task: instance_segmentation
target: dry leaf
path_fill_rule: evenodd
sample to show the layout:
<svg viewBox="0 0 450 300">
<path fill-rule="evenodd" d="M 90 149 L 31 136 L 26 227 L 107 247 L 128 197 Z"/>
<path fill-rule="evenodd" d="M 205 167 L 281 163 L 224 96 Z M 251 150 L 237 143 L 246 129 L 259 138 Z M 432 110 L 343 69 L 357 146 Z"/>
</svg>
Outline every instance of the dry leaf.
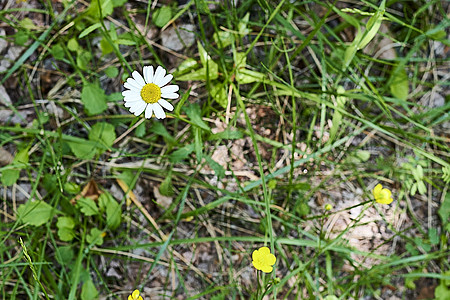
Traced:
<svg viewBox="0 0 450 300">
<path fill-rule="evenodd" d="M 95 201 L 97 200 L 99 196 L 102 192 L 98 187 L 94 179 L 91 179 L 88 183 L 83 189 L 80 194 L 79 194 L 75 197 L 71 199 L 70 203 L 75 204 L 81 197 L 88 198 L 89 198 Z"/>
</svg>

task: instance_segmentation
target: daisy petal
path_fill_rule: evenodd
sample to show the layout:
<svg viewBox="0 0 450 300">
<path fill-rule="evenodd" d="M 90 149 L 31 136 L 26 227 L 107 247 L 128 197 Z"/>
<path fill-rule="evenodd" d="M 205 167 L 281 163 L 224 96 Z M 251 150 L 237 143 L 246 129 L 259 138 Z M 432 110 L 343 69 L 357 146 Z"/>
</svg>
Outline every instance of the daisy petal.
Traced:
<svg viewBox="0 0 450 300">
<path fill-rule="evenodd" d="M 146 84 L 143 78 L 139 73 L 140 72 L 134 71 L 132 74 L 133 78 L 142 86 L 144 86 Z"/>
<path fill-rule="evenodd" d="M 146 109 L 145 112 L 145 118 L 150 119 L 152 117 L 153 113 L 153 105 L 151 104 L 149 104 Z"/>
<path fill-rule="evenodd" d="M 179 90 L 179 86 L 177 85 L 170 85 L 166 86 L 162 88 L 161 87 L 161 92 L 162 94 L 167 93 L 173 93 L 178 91 Z"/>
<path fill-rule="evenodd" d="M 128 78 L 126 83 L 124 85 L 126 88 L 134 90 L 139 90 L 139 91 L 141 90 L 143 86 L 142 86 L 137 82 L 133 79 L 132 78 Z"/>
<path fill-rule="evenodd" d="M 134 103 L 138 102 L 143 101 L 140 97 L 138 98 L 126 98 L 125 97 L 124 102 L 125 107 L 127 103 Z"/>
<path fill-rule="evenodd" d="M 169 111 L 173 111 L 174 108 L 172 104 L 167 101 L 163 99 L 160 99 L 158 102 L 161 106 Z"/>
<path fill-rule="evenodd" d="M 144 80 L 145 78 L 146 83 L 152 83 L 154 73 L 153 66 L 144 66 L 143 70 L 144 76 Z"/>
<path fill-rule="evenodd" d="M 166 115 L 161 106 L 157 103 L 153 104 L 153 107 L 156 118 L 160 119 L 164 119 L 166 116 Z"/>
<path fill-rule="evenodd" d="M 139 96 L 137 97 L 132 97 L 134 98 L 126 97 L 124 100 L 125 105 L 127 103 L 143 102 L 142 98 Z"/>
<path fill-rule="evenodd" d="M 162 94 L 161 97 L 163 98 L 172 99 L 176 99 L 180 96 L 176 93 L 165 93 L 167 94 Z"/>
<path fill-rule="evenodd" d="M 167 75 L 160 81 L 159 85 L 160 87 L 164 86 L 168 83 L 173 79 L 173 75 L 169 74 Z"/>
<path fill-rule="evenodd" d="M 135 110 L 135 108 L 138 103 L 137 101 L 135 102 L 125 102 L 124 105 L 125 107 L 129 108 L 130 112 L 134 112 Z"/>
<path fill-rule="evenodd" d="M 122 92 L 122 96 L 127 97 L 134 97 L 138 96 L 139 98 L 140 94 L 140 93 L 135 90 L 126 90 Z"/>
<path fill-rule="evenodd" d="M 161 87 L 160 83 L 164 77 L 166 73 L 166 71 L 163 67 L 159 66 L 158 67 L 156 70 L 155 75 L 153 79 L 153 83 Z"/>
<path fill-rule="evenodd" d="M 147 103 L 143 101 L 141 102 L 137 102 L 135 106 L 131 108 L 133 108 L 134 108 L 134 112 L 133 112 L 135 116 L 139 116 L 145 109 L 147 105 Z M 131 109 L 130 108 L 130 113 L 131 111 Z"/>
<path fill-rule="evenodd" d="M 142 102 L 138 101 L 136 102 L 130 102 L 124 103 L 129 105 L 129 109 L 131 113 L 133 113 L 137 110 L 139 109 L 139 108 L 142 104 Z"/>
<path fill-rule="evenodd" d="M 129 101 L 124 103 L 124 106 L 128 108 L 130 108 L 130 113 L 131 111 L 132 113 L 131 109 L 132 110 L 132 108 L 134 112 L 134 109 L 133 109 L 139 102 L 141 102 L 141 100 L 137 100 L 139 101 Z"/>
</svg>

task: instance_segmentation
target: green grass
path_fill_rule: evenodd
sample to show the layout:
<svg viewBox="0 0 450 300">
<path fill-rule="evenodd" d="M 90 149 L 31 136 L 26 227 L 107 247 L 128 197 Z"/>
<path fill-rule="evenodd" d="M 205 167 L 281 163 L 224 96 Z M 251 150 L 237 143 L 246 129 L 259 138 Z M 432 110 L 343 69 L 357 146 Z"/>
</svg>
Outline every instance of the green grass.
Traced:
<svg viewBox="0 0 450 300">
<path fill-rule="evenodd" d="M 237 7 L 232 1 L 193 0 L 184 5 L 115 0 L 86 3 L 77 1 L 10 3 L 0 11 L 0 28 L 5 28 L 7 47 L 0 54 L 0 61 L 9 61 L 0 79 L 12 102 L 1 99 L 0 138 L 1 213 L 0 248 L 0 299 L 126 299 L 135 288 L 147 299 L 261 299 L 264 293 L 271 299 L 386 299 L 394 295 L 403 299 L 448 299 L 450 294 L 449 249 L 450 214 L 448 144 L 449 109 L 448 88 L 448 4 L 442 1 L 366 1 L 348 2 L 242 0 Z M 144 65 L 164 66 L 180 87 L 180 98 L 170 101 L 175 108 L 164 121 L 133 116 L 122 104 L 123 83 L 135 69 L 141 72 Z M 252 267 L 252 252 L 266 244 L 277 257 L 273 272 L 261 275 Z M 163 45 L 160 36 L 175 27 L 177 36 L 190 32 L 192 39 L 186 38 L 182 50 L 172 51 Z M 371 190 L 379 183 L 392 191 L 394 202 L 386 206 L 375 202 Z M 12 61 L 6 54 L 11 46 L 20 46 L 20 55 Z M 195 31 L 182 30 L 187 23 L 195 26 Z"/>
</svg>

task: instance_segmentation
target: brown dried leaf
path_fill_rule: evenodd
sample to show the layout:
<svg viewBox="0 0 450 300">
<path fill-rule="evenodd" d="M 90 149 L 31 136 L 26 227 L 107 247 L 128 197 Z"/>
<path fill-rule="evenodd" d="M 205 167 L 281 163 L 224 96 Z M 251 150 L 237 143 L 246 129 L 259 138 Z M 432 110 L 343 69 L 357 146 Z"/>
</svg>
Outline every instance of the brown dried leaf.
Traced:
<svg viewBox="0 0 450 300">
<path fill-rule="evenodd" d="M 75 204 L 81 197 L 88 198 L 89 198 L 95 201 L 97 200 L 99 196 L 102 192 L 98 187 L 94 179 L 91 179 L 88 183 L 83 189 L 80 194 L 79 194 L 75 197 L 71 199 L 70 203 Z"/>
</svg>

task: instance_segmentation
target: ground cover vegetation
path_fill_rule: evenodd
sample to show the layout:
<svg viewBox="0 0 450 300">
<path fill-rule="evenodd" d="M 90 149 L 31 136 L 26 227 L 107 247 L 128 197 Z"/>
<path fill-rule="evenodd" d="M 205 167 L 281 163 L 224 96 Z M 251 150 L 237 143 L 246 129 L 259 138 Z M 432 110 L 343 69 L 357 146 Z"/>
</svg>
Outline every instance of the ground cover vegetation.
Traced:
<svg viewBox="0 0 450 300">
<path fill-rule="evenodd" d="M 0 2 L 0 218 L 0 299 L 450 299 L 449 242 L 450 221 L 449 108 L 449 3 L 445 1 L 301 1 L 235 0 L 229 1 L 40 0 Z"/>
</svg>

